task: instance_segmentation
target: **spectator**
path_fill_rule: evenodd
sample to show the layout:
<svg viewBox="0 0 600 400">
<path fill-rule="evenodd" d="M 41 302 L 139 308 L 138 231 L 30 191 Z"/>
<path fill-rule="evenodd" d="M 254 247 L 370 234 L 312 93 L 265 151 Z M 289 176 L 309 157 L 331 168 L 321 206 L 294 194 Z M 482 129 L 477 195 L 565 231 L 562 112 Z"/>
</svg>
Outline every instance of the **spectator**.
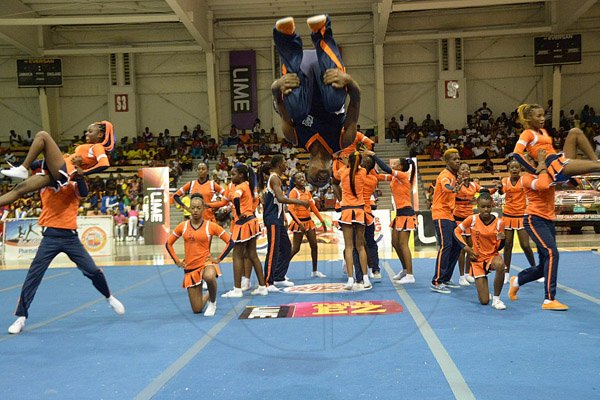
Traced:
<svg viewBox="0 0 600 400">
<path fill-rule="evenodd" d="M 10 130 L 9 143 L 10 146 L 20 145 L 22 144 L 22 140 L 21 136 L 16 133 L 15 130 Z"/>
<path fill-rule="evenodd" d="M 392 117 L 390 123 L 389 121 L 388 127 L 392 143 L 395 141 L 399 143 L 400 133 L 400 128 L 398 123 L 395 118 L 396 117 Z"/>
<path fill-rule="evenodd" d="M 492 115 L 492 110 L 488 107 L 486 102 L 483 102 L 482 107 L 479 108 L 476 112 L 483 127 L 487 127 L 489 124 L 489 120 Z"/>
<path fill-rule="evenodd" d="M 407 132 L 406 133 L 407 121 L 406 122 L 402 113 L 399 117 L 398 126 L 399 124 L 399 133 L 400 137 L 405 137 Z"/>
<path fill-rule="evenodd" d="M 125 224 L 127 220 L 124 214 L 117 208 L 113 208 L 113 216 L 115 227 L 115 232 L 116 242 L 120 242 L 125 240 Z"/>
<path fill-rule="evenodd" d="M 132 241 L 137 240 L 138 236 L 138 227 L 139 219 L 138 217 L 139 213 L 137 209 L 137 204 L 133 203 L 130 207 L 128 211 L 128 230 L 127 241 Z"/>
<path fill-rule="evenodd" d="M 486 156 L 485 160 L 480 164 L 479 163 L 480 169 L 480 171 L 483 173 L 494 173 L 494 164 L 492 160 L 491 160 L 489 156 Z"/>
<path fill-rule="evenodd" d="M 149 127 L 145 127 L 145 129 L 143 133 L 142 132 L 143 141 L 148 142 L 152 142 L 153 140 L 153 134 L 154 133 L 150 132 Z"/>
</svg>

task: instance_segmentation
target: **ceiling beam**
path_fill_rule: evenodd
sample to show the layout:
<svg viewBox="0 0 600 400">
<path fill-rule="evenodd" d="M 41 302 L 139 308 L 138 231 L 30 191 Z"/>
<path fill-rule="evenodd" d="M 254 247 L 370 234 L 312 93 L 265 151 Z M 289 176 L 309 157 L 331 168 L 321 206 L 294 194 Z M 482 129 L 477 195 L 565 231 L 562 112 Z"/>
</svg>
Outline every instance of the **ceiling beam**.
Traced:
<svg viewBox="0 0 600 400">
<path fill-rule="evenodd" d="M 191 44 L 187 45 L 183 44 L 181 45 L 150 45 L 128 46 L 87 47 L 61 48 L 46 49 L 42 55 L 47 56 L 85 55 L 98 54 L 125 53 L 139 53 L 188 52 L 201 52 L 203 48 L 196 44 Z"/>
<path fill-rule="evenodd" d="M 394 4 L 392 7 L 392 12 L 418 11 L 444 9 L 463 8 L 483 7 L 503 5 L 508 5 L 545 2 L 551 0 L 424 0 L 422 1 L 413 1 Z"/>
<path fill-rule="evenodd" d="M 390 13 L 392 8 L 392 0 L 381 0 L 375 5 L 374 16 L 374 44 L 383 44 L 386 35 Z"/>
<path fill-rule="evenodd" d="M 552 32 L 552 26 L 528 26 L 530 27 L 516 28 L 488 29 L 468 31 L 429 32 L 423 32 L 419 33 L 415 32 L 407 33 L 398 33 L 386 36 L 385 43 L 393 43 L 409 41 L 429 40 L 433 40 L 453 38 L 459 38 L 482 37 L 519 35 L 548 33 Z"/>
<path fill-rule="evenodd" d="M 41 55 L 41 50 L 38 44 L 38 31 L 36 27 L 20 27 L 0 26 L 0 39 L 31 55 Z M 33 16 L 37 15 L 32 9 L 26 6 L 21 2 L 17 0 L 2 0 L 2 13 L 5 15 L 13 15 L 17 14 L 22 15 L 29 15 Z"/>
<path fill-rule="evenodd" d="M 213 44 L 209 39 L 209 31 L 207 15 L 209 14 L 209 11 L 206 0 L 165 0 L 166 2 L 180 19 L 180 20 L 194 39 L 203 49 L 208 50 L 212 49 Z"/>
<path fill-rule="evenodd" d="M 557 23 L 555 27 L 555 32 L 559 33 L 565 31 L 572 25 L 595 4 L 598 0 L 562 0 L 556 3 L 557 10 L 556 8 Z"/>
<path fill-rule="evenodd" d="M 179 22 L 180 20 L 178 16 L 174 14 L 134 14 L 132 15 L 109 15 L 65 17 L 51 17 L 29 18 L 0 18 L 0 26 L 38 26 L 61 25 L 95 25 L 118 24 L 153 23 L 168 22 Z"/>
</svg>

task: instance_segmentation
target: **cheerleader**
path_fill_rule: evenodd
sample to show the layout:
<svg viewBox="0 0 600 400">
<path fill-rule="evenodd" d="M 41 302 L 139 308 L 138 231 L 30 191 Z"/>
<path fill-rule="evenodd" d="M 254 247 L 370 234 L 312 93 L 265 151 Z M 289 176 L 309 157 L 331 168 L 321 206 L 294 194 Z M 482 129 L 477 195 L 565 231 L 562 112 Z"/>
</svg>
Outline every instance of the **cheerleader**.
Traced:
<svg viewBox="0 0 600 400">
<path fill-rule="evenodd" d="M 506 264 L 504 284 L 508 284 L 510 277 L 510 269 L 512 257 L 513 244 L 515 231 L 516 231 L 519 242 L 531 268 L 536 265 L 534 254 L 530 245 L 529 236 L 527 232 L 524 228 L 524 214 L 526 207 L 526 192 L 521 175 L 521 166 L 516 160 L 512 160 L 508 165 L 509 176 L 502 179 L 500 191 L 505 195 L 505 203 L 503 211 L 503 218 L 505 225 L 505 234 L 506 238 L 504 250 L 504 260 Z"/>
<path fill-rule="evenodd" d="M 20 166 L 0 171 L 5 176 L 15 178 L 26 179 L 14 187 L 10 192 L 0 196 L 0 206 L 8 205 L 27 194 L 48 186 L 53 186 L 57 189 L 66 185 L 79 166 L 85 176 L 101 172 L 110 166 L 107 154 L 114 148 L 114 133 L 112 124 L 106 120 L 89 125 L 85 135 L 87 144 L 77 145 L 74 155 L 63 155 L 60 149 L 49 133 L 42 131 L 37 133 L 25 159 Z M 39 171 L 29 177 L 29 168 Z M 44 154 L 44 159 L 36 160 L 40 154 Z"/>
<path fill-rule="evenodd" d="M 221 296 L 223 297 L 236 298 L 244 296 L 241 286 L 241 280 L 243 273 L 245 260 L 250 260 L 258 279 L 259 285 L 251 294 L 256 295 L 268 295 L 263 274 L 261 263 L 256 251 L 256 241 L 260 231 L 259 223 L 254 213 L 256 208 L 255 195 L 255 181 L 253 169 L 243 164 L 236 164 L 231 171 L 231 182 L 235 185 L 226 196 L 234 205 L 234 219 L 231 237 L 234 242 L 233 255 L 234 279 L 234 288 Z"/>
<path fill-rule="evenodd" d="M 339 163 L 334 163 L 333 175 L 340 183 L 342 193 L 341 206 L 341 216 L 339 222 L 343 233 L 344 241 L 344 256 L 347 272 L 348 279 L 344 289 L 348 290 L 352 290 L 355 281 L 353 275 L 353 249 L 356 248 L 359 254 L 360 267 L 363 274 L 363 284 L 366 289 L 372 287 L 367 272 L 367 256 L 364 245 L 365 243 L 365 214 L 363 192 L 364 180 L 366 176 L 366 172 L 364 168 L 360 167 L 361 157 L 360 153 L 356 151 L 350 155 L 348 162 L 348 166 L 344 166 Z"/>
<path fill-rule="evenodd" d="M 572 128 L 566 138 L 562 153 L 557 153 L 553 146 L 553 139 L 543 128 L 545 121 L 545 111 L 539 104 L 521 104 L 517 110 L 520 122 L 525 129 L 521 134 L 514 150 L 513 156 L 524 168 L 528 173 L 538 174 L 545 169 L 554 182 L 568 182 L 572 176 L 596 172 L 600 172 L 600 163 L 589 141 L 580 128 Z M 538 153 L 543 149 L 546 153 L 546 160 L 535 167 L 524 157 L 525 150 L 532 159 L 538 159 Z M 588 159 L 577 159 L 577 153 L 578 148 L 586 155 Z"/>
<path fill-rule="evenodd" d="M 215 315 L 216 309 L 217 277 L 221 275 L 218 265 L 233 247 L 233 242 L 225 230 L 214 222 L 203 219 L 205 208 L 201 193 L 195 193 L 191 195 L 190 207 L 191 219 L 181 222 L 170 235 L 166 244 L 166 249 L 177 266 L 184 269 L 184 279 L 182 285 L 187 291 L 193 313 L 200 313 L 206 304 L 205 316 L 210 317 Z M 219 237 L 227 246 L 217 260 L 210 257 L 210 249 L 211 241 L 214 236 Z M 174 250 L 173 245 L 182 236 L 184 240 L 184 248 L 185 260 L 180 260 Z M 208 294 L 203 294 L 203 281 L 207 284 Z"/>
<path fill-rule="evenodd" d="M 323 228 L 323 232 L 327 232 L 327 228 L 324 220 L 316 206 L 311 193 L 306 187 L 306 179 L 304 173 L 298 172 L 293 177 L 294 188 L 289 192 L 289 198 L 303 200 L 308 202 L 309 207 L 291 204 L 288 208 L 289 213 L 293 217 L 289 225 L 289 229 L 293 234 L 293 238 L 291 256 L 291 260 L 298 253 L 304 236 L 307 238 L 311 250 L 312 268 L 311 277 L 324 278 L 327 276 L 318 270 L 318 249 L 316 233 L 316 227 L 310 215 L 312 211 L 320 221 Z"/>
<path fill-rule="evenodd" d="M 415 172 L 413 161 L 409 158 L 396 161 L 391 168 L 371 151 L 364 151 L 363 154 L 367 155 L 371 155 L 381 170 L 387 173 L 390 181 L 393 205 L 396 211 L 396 216 L 389 226 L 392 230 L 392 245 L 402 265 L 403 269 L 392 278 L 400 284 L 411 284 L 415 283 L 412 264 L 412 255 L 409 246 L 410 233 L 416 229 L 416 219 L 414 210 L 411 201 L 412 186 L 414 182 Z"/>
<path fill-rule="evenodd" d="M 198 179 L 193 181 L 189 181 L 180 188 L 178 190 L 173 197 L 174 201 L 179 204 L 182 208 L 188 212 L 190 212 L 190 207 L 187 206 L 182 202 L 181 197 L 198 193 L 201 195 L 204 203 L 204 211 L 203 220 L 216 222 L 215 211 L 221 207 L 227 205 L 228 201 L 223 199 L 217 200 L 217 197 L 222 197 L 225 191 L 219 184 L 214 181 L 209 179 L 209 170 L 208 165 L 204 162 L 200 162 L 197 167 Z"/>
</svg>

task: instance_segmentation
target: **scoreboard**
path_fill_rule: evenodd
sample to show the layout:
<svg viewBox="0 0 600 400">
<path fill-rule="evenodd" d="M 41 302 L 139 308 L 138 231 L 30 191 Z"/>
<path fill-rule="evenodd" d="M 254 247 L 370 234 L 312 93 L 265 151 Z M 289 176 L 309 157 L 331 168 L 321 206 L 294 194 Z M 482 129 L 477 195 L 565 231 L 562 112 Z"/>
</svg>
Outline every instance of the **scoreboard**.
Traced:
<svg viewBox="0 0 600 400">
<path fill-rule="evenodd" d="M 581 34 L 568 34 L 566 35 L 556 35 L 544 37 L 534 37 L 534 62 L 535 66 L 571 64 L 577 64 L 581 63 L 582 57 Z"/>
<path fill-rule="evenodd" d="M 62 64 L 61 59 L 45 58 L 33 58 L 31 59 L 21 59 L 17 60 L 17 67 L 18 87 L 58 87 L 62 86 Z"/>
</svg>

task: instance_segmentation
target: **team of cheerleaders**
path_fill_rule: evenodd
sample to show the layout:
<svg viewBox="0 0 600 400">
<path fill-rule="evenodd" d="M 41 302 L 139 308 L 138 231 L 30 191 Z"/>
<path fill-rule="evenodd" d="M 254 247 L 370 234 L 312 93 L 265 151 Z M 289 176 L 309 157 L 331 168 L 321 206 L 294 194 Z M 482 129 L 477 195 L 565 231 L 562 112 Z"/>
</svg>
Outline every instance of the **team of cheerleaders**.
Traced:
<svg viewBox="0 0 600 400">
<path fill-rule="evenodd" d="M 392 278 L 401 285 L 415 283 L 408 240 L 417 223 L 410 197 L 415 171 L 409 158 L 388 165 L 373 152 L 373 142 L 356 130 L 360 107 L 360 87 L 346 71 L 333 36 L 329 16 L 319 15 L 308 19 L 314 50 L 304 50 L 292 16 L 278 20 L 273 30 L 273 36 L 282 64 L 282 76 L 272 84 L 275 108 L 281 117 L 283 135 L 294 145 L 305 148 L 311 155 L 306 175 L 296 174 L 288 194 L 283 193 L 281 177 L 285 171 L 285 160 L 280 154 L 275 156 L 255 174 L 251 167 L 239 164 L 232 168 L 227 189 L 208 179 L 208 166 L 198 165 L 198 179 L 183 186 L 175 195 L 175 200 L 189 210 L 191 218 L 180 223 L 169 237 L 165 247 L 177 265 L 184 269 L 183 287 L 187 289 L 193 312 L 211 316 L 216 312 L 217 278 L 220 274 L 219 264 L 232 250 L 234 287 L 221 297 L 237 298 L 250 288 L 250 277 L 253 269 L 259 281 L 252 295 L 264 295 L 294 284 L 285 278 L 290 261 L 299 250 L 304 235 L 311 246 L 312 277 L 326 277 L 318 268 L 316 232 L 311 213 L 320 219 L 323 229 L 327 229 L 306 186 L 307 181 L 317 188 L 331 182 L 339 202 L 340 217 L 338 221 L 344 240 L 343 256 L 348 278 L 344 289 L 372 288 L 368 272 L 369 265 L 375 276 L 380 273 L 374 234 L 374 222 L 370 199 L 379 181 L 389 181 L 396 213 L 391 225 L 393 247 L 404 268 Z M 538 105 L 522 104 L 517 110 L 524 129 L 514 150 L 514 159 L 509 164 L 509 175 L 493 188 L 483 188 L 470 179 L 468 165 L 460 162 L 458 151 L 450 148 L 444 155 L 446 167 L 437 178 L 433 198 L 432 213 L 439 249 L 430 289 L 439 293 L 449 294 L 452 288 L 475 283 L 481 304 L 491 303 L 496 310 L 506 308 L 499 295 L 508 276 L 515 230 L 531 266 L 509 279 L 509 299 L 516 300 L 520 286 L 544 278 L 544 300 L 541 309 L 554 310 L 569 309 L 555 299 L 558 262 L 554 225 L 554 193 L 556 184 L 574 183 L 574 176 L 600 171 L 600 164 L 590 144 L 579 129 L 569 131 L 562 154 L 552 148 L 552 138 L 544 129 L 544 109 Z M 0 206 L 6 205 L 33 191 L 41 191 L 42 211 L 38 222 L 43 228 L 43 238 L 24 282 L 15 314 L 18 318 L 7 330 L 14 335 L 23 331 L 31 303 L 49 265 L 58 253 L 65 252 L 102 295 L 117 314 L 124 314 L 125 308 L 111 293 L 104 275 L 78 239 L 76 218 L 81 199 L 88 193 L 85 177 L 105 170 L 109 165 L 107 154 L 114 147 L 114 132 L 111 122 L 103 121 L 88 126 L 85 144 L 78 146 L 73 155 L 63 155 L 51 136 L 44 131 L 37 134 L 22 165 L 1 171 L 5 176 L 24 179 L 9 192 L 0 196 Z M 261 201 L 268 242 L 264 270 L 255 248 L 260 229 L 255 212 Z M 228 233 L 215 222 L 214 211 L 229 203 L 233 204 L 234 218 Z M 507 195 L 503 218 L 493 216 L 491 194 L 495 189 Z M 215 235 L 227 245 L 219 257 L 211 258 L 210 244 Z M 183 236 L 185 259 L 177 257 L 172 244 Z M 529 237 L 536 243 L 540 260 L 537 265 L 528 242 Z M 459 258 L 460 279 L 457 285 L 450 281 Z M 487 275 L 495 270 L 493 296 L 489 292 Z M 478 214 L 473 215 L 472 202 L 477 193 Z M 191 196 L 189 208 L 180 201 L 183 195 Z M 576 159 L 578 149 L 589 159 Z M 289 241 L 288 230 L 293 231 L 293 245 Z M 498 254 L 504 247 L 504 259 Z M 209 292 L 203 293 L 203 282 Z"/>
</svg>

